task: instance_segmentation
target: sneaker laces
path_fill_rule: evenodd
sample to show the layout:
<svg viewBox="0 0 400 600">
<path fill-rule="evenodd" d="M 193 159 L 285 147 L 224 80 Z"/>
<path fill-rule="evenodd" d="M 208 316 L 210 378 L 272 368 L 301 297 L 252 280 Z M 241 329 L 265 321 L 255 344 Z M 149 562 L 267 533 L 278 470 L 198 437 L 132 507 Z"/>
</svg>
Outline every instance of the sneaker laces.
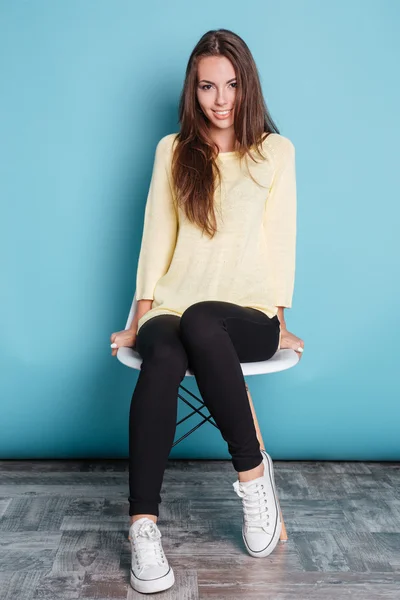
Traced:
<svg viewBox="0 0 400 600">
<path fill-rule="evenodd" d="M 245 525 L 249 528 L 258 529 L 262 528 L 269 534 L 269 516 L 267 500 L 267 495 L 264 489 L 264 484 L 259 481 L 240 482 L 238 479 L 232 484 L 238 496 L 242 498 L 242 502 L 244 514 Z M 245 482 L 245 486 L 241 484 Z"/>
<path fill-rule="evenodd" d="M 134 544 L 133 550 L 138 559 L 140 565 L 139 576 L 145 568 L 157 565 L 163 566 L 165 561 L 160 539 L 161 537 L 161 533 L 155 523 L 151 521 L 147 522 L 144 522 L 133 535 L 134 541 L 132 540 Z"/>
</svg>

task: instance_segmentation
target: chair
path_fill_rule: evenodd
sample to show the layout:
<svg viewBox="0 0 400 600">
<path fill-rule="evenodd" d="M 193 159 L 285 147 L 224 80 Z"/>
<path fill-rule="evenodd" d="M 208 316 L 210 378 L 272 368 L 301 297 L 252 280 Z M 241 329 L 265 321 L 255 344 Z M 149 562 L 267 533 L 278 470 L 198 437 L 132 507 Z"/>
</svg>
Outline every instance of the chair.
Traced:
<svg viewBox="0 0 400 600">
<path fill-rule="evenodd" d="M 294 366 L 298 363 L 299 359 L 295 351 L 290 349 L 277 350 L 273 357 L 268 360 L 255 362 L 241 363 L 242 372 L 244 376 L 272 373 L 285 370 Z M 196 413 L 202 417 L 202 420 L 190 430 L 174 441 L 172 448 L 187 437 L 202 425 L 207 422 L 219 429 L 211 416 L 204 415 L 200 408 L 206 408 L 203 400 L 191 392 L 181 384 L 178 387 L 194 400 L 201 404 L 199 409 L 189 400 L 182 395 L 178 393 L 178 397 L 192 409 L 190 413 L 176 423 L 177 426 L 183 423 Z M 120 347 L 117 353 L 117 357 L 121 363 L 131 368 L 140 370 L 142 359 L 139 354 L 134 348 L 126 347 Z M 247 383 L 246 388 L 257 436 L 261 450 L 265 448 L 254 407 Z M 132 322 L 137 307 L 136 290 L 126 324 L 125 329 L 129 328 Z M 282 528 L 280 539 L 282 541 L 287 541 L 288 537 L 281 511 Z M 184 376 L 194 376 L 194 373 L 188 368 Z"/>
</svg>

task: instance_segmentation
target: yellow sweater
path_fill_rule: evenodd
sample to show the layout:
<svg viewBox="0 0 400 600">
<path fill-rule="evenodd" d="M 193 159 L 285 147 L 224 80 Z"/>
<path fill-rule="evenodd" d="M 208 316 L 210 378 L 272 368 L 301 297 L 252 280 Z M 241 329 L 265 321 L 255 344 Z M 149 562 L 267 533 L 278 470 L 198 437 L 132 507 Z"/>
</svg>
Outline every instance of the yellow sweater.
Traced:
<svg viewBox="0 0 400 600">
<path fill-rule="evenodd" d="M 176 133 L 163 136 L 157 145 L 151 181 L 146 204 L 142 240 L 137 270 L 136 299 L 153 299 L 152 308 L 138 320 L 138 329 L 151 318 L 163 314 L 181 315 L 189 305 L 204 300 L 220 300 L 258 309 L 272 318 L 277 312 L 277 306 L 291 308 L 295 274 L 296 230 L 296 189 L 294 144 L 281 134 L 271 134 L 263 141 L 263 154 L 268 157 L 263 162 L 256 154 L 257 165 L 250 158 L 247 163 L 254 179 L 265 187 L 260 187 L 249 177 L 244 159 L 241 168 L 237 152 L 222 152 L 217 158 L 221 173 L 222 185 L 217 185 L 214 198 L 218 231 L 212 240 L 196 226 L 188 221 L 182 209 L 174 204 L 171 170 L 172 145 Z"/>
</svg>

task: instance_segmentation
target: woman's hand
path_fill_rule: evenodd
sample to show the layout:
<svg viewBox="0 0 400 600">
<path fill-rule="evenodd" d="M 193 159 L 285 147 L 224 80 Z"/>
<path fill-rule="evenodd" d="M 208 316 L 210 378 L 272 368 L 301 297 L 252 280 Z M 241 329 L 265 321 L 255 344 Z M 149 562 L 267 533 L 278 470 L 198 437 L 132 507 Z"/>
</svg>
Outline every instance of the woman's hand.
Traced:
<svg viewBox="0 0 400 600">
<path fill-rule="evenodd" d="M 281 327 L 281 334 L 280 349 L 293 349 L 301 360 L 302 352 L 297 350 L 299 347 L 304 348 L 304 341 L 300 338 L 289 332 L 285 327 Z"/>
<path fill-rule="evenodd" d="M 116 346 L 112 348 L 112 353 L 111 351 L 112 356 L 116 356 L 119 347 L 132 347 L 136 344 L 137 331 L 131 329 L 124 330 L 117 332 L 112 333 L 110 337 L 111 344 L 116 344 Z"/>
<path fill-rule="evenodd" d="M 119 347 L 134 347 L 136 343 L 136 339 L 138 330 L 138 323 L 142 316 L 148 312 L 152 307 L 153 299 L 142 299 L 137 302 L 137 309 L 134 315 L 129 329 L 112 333 L 110 337 L 111 344 L 116 344 L 116 346 L 112 348 L 112 356 L 116 356 Z"/>
</svg>

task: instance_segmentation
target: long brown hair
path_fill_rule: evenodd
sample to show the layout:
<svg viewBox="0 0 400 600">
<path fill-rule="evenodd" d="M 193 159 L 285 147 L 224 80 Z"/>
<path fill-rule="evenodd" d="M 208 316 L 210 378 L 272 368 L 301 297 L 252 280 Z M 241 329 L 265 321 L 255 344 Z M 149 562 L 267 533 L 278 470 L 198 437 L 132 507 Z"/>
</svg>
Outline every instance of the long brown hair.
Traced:
<svg viewBox="0 0 400 600">
<path fill-rule="evenodd" d="M 206 118 L 197 99 L 197 70 L 199 59 L 208 56 L 226 56 L 234 67 L 238 86 L 234 107 L 234 128 L 236 140 L 236 149 L 241 162 L 245 154 L 254 159 L 251 153 L 251 148 L 255 149 L 261 158 L 265 158 L 261 151 L 262 143 L 265 138 L 264 133 L 280 133 L 270 115 L 263 97 L 258 71 L 255 62 L 247 45 L 238 35 L 227 29 L 209 30 L 202 36 L 192 52 L 187 65 L 185 79 L 179 103 L 179 114 L 180 132 L 176 135 L 171 167 L 172 176 L 177 202 L 183 209 L 189 221 L 196 224 L 212 239 L 217 231 L 217 225 L 213 202 L 216 178 L 221 181 L 220 171 L 216 162 L 219 149 L 216 143 L 211 140 Z"/>
</svg>

